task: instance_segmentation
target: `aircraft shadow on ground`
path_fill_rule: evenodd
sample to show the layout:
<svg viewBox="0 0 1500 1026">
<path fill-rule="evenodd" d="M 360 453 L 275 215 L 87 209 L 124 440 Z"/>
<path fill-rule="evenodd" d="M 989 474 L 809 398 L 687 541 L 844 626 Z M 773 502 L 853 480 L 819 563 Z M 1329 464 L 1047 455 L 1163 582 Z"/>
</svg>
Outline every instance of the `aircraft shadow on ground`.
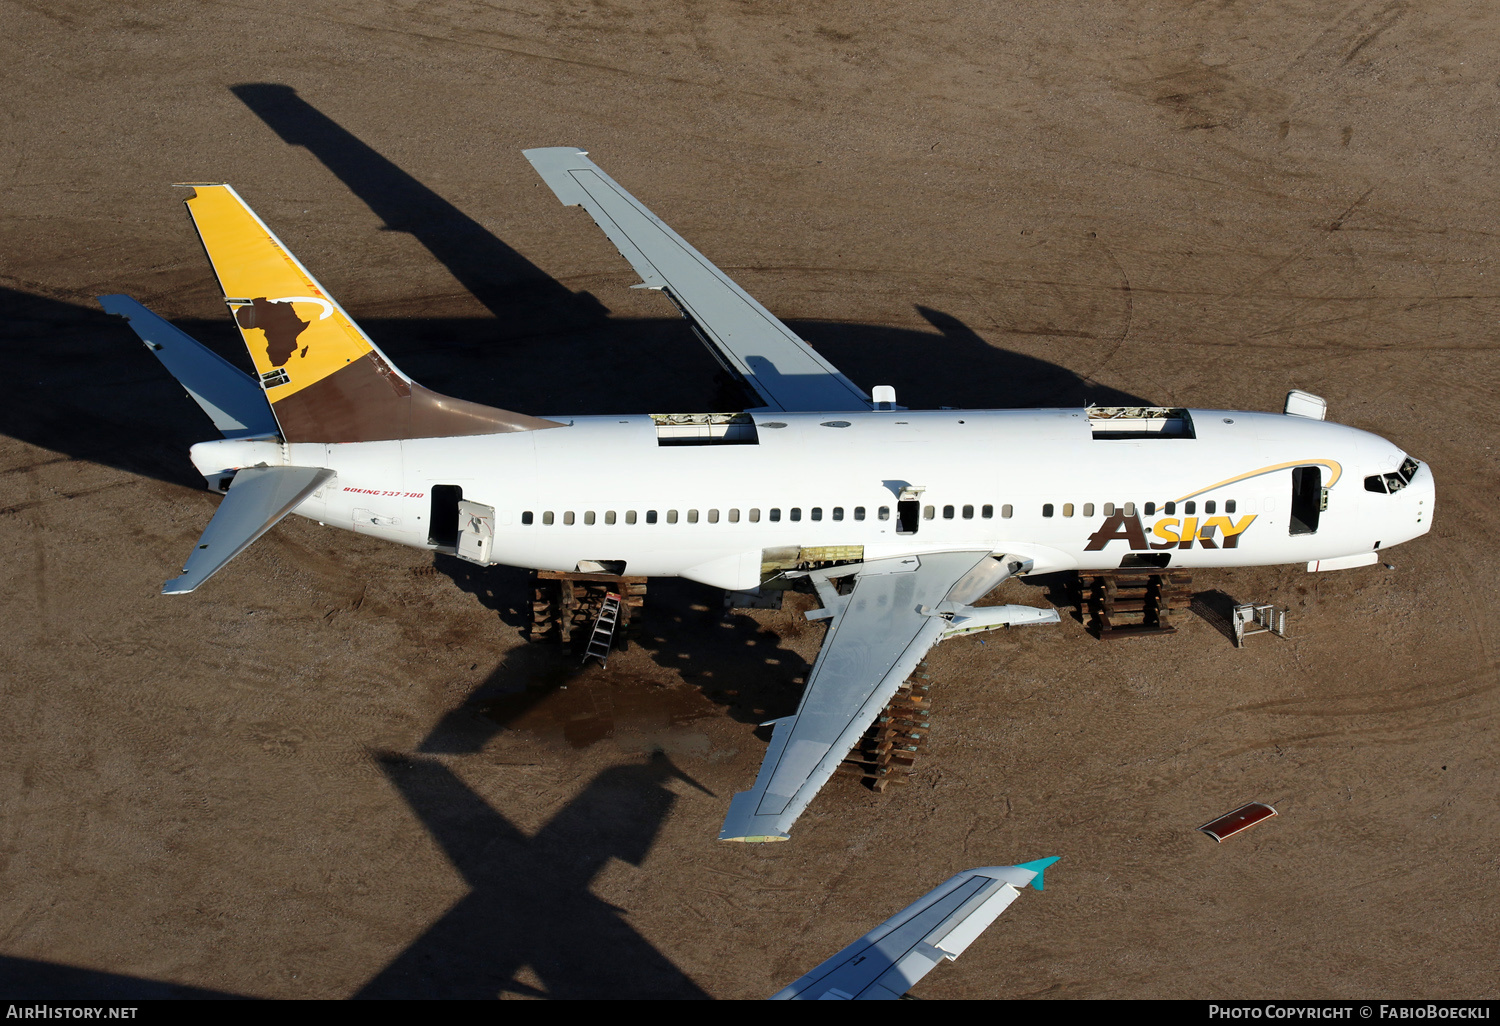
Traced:
<svg viewBox="0 0 1500 1026">
<path fill-rule="evenodd" d="M 184 999 L 235 999 L 243 996 L 208 989 L 18 957 L 0 956 L 0 998 L 13 1001 L 117 1001 Z"/>
<path fill-rule="evenodd" d="M 463 897 L 352 996 L 359 998 L 494 998 L 505 993 L 556 998 L 704 998 L 709 996 L 625 921 L 623 911 L 590 893 L 593 880 L 612 858 L 641 866 L 678 797 L 665 785 L 675 778 L 710 794 L 659 752 L 644 762 L 606 768 L 534 835 L 528 837 L 438 761 L 418 756 L 380 753 L 377 764 L 471 888 Z M 107 1000 L 232 998 L 242 996 L 203 988 L 23 958 L 0 956 L 0 995 L 11 1000 Z M 516 979 L 528 966 L 540 987 Z"/>
<path fill-rule="evenodd" d="M 702 998 L 708 996 L 625 921 L 624 912 L 590 893 L 591 882 L 612 858 L 640 866 L 677 798 L 665 785 L 674 778 L 705 791 L 659 752 L 644 763 L 614 766 L 599 773 L 574 800 L 529 838 L 477 795 L 450 770 L 431 758 L 393 754 L 377 755 L 379 766 L 467 882 L 471 891 L 361 989 L 359 998 L 492 998 L 504 992 L 559 998 Z M 543 988 L 530 987 L 515 978 L 529 966 Z"/>
<path fill-rule="evenodd" d="M 636 637 L 629 644 L 645 651 L 654 663 L 670 671 L 739 723 L 759 723 L 794 713 L 811 667 L 803 657 L 783 644 L 780 635 L 744 612 L 723 609 L 722 591 L 681 579 L 653 578 Z M 583 676 L 581 630 L 575 629 L 573 645 L 543 644 L 515 648 L 499 661 L 484 682 L 441 718 L 418 747 L 424 753 L 461 754 L 477 752 L 506 729 L 528 729 L 525 720 L 545 701 L 557 707 L 546 718 L 548 727 L 561 729 L 567 741 L 579 748 L 613 733 L 615 715 L 608 696 L 578 690 L 581 683 L 587 688 L 625 681 L 625 677 Z M 506 623 L 525 630 L 529 620 L 529 575 L 522 571 L 460 564 L 451 571 L 456 582 L 492 606 Z M 804 629 L 822 633 L 824 627 L 808 624 Z M 566 696 L 559 689 L 564 685 L 574 685 Z"/>
</svg>

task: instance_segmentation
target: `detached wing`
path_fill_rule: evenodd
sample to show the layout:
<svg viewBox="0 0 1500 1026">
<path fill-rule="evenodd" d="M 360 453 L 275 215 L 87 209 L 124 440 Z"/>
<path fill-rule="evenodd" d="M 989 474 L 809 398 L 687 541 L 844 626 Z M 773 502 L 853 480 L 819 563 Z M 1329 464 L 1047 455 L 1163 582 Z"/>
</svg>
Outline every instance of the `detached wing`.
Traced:
<svg viewBox="0 0 1500 1026">
<path fill-rule="evenodd" d="M 927 652 L 953 624 L 930 612 L 944 603 L 959 582 L 992 561 L 986 550 L 945 552 L 876 561 L 813 574 L 832 622 L 795 715 L 778 721 L 753 789 L 735 795 L 720 834 L 720 840 L 759 841 L 786 840 L 789 828 Z M 847 596 L 838 595 L 825 581 L 834 572 L 855 576 L 854 590 Z"/>
<path fill-rule="evenodd" d="M 582 205 L 641 277 L 644 287 L 666 292 L 721 364 L 752 388 L 770 410 L 788 411 L 832 412 L 872 409 L 871 398 L 588 159 L 584 151 L 570 147 L 527 149 L 524 154 L 565 206 Z"/>
<path fill-rule="evenodd" d="M 898 999 L 943 959 L 955 960 L 1029 884 L 1042 891 L 1044 870 L 1058 859 L 1050 857 L 1018 865 L 975 869 L 957 874 L 774 996 L 772 1000 Z"/>
</svg>

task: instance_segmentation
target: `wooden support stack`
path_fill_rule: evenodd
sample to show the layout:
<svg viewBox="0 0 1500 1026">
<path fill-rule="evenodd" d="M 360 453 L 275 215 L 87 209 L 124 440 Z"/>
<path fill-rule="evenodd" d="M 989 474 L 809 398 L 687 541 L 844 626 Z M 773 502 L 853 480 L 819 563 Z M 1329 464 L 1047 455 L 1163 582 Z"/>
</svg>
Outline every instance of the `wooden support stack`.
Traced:
<svg viewBox="0 0 1500 1026">
<path fill-rule="evenodd" d="M 920 664 L 840 765 L 837 771 L 842 775 L 860 777 L 874 791 L 881 793 L 891 784 L 905 783 L 918 752 L 926 743 L 930 725 L 929 681 L 925 663 Z"/>
<path fill-rule="evenodd" d="M 640 613 L 645 601 L 647 578 L 585 573 L 569 573 L 554 571 L 536 571 L 533 580 L 532 622 L 530 639 L 533 643 L 546 642 L 570 645 L 576 634 L 579 644 L 585 644 L 608 594 L 613 592 L 622 596 L 619 626 L 616 637 L 630 638 L 638 630 Z"/>
<path fill-rule="evenodd" d="M 1078 600 L 1080 615 L 1086 621 L 1091 618 L 1101 640 L 1118 640 L 1124 638 L 1170 634 L 1177 630 L 1170 622 L 1172 611 L 1188 608 L 1191 600 L 1188 587 L 1192 582 L 1191 576 L 1182 573 L 1123 570 L 1079 575 Z"/>
</svg>

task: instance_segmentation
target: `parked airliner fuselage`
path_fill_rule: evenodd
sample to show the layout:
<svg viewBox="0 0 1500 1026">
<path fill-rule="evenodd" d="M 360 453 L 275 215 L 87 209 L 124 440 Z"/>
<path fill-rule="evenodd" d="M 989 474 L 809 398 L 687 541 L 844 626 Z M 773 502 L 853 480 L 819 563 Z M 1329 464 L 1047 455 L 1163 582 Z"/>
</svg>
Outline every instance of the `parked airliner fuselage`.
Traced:
<svg viewBox="0 0 1500 1026">
<path fill-rule="evenodd" d="M 1297 416 L 1236 411 L 1177 411 L 1191 438 L 1122 430 L 1080 409 L 741 415 L 720 437 L 694 438 L 650 415 L 559 418 L 558 428 L 477 436 L 337 444 L 219 441 L 194 447 L 194 461 L 207 477 L 256 464 L 327 467 L 337 475 L 296 509 L 299 516 L 421 548 L 449 548 L 455 543 L 458 498 L 494 508 L 491 562 L 531 568 L 685 577 L 734 591 L 756 587 L 770 551 L 815 550 L 824 558 L 872 558 L 929 551 L 987 548 L 1022 561 L 1025 573 L 1139 566 L 1204 567 L 1328 561 L 1350 566 L 1372 561 L 1374 551 L 1426 534 L 1434 511 L 1431 471 L 1379 436 L 1351 427 Z"/>
</svg>

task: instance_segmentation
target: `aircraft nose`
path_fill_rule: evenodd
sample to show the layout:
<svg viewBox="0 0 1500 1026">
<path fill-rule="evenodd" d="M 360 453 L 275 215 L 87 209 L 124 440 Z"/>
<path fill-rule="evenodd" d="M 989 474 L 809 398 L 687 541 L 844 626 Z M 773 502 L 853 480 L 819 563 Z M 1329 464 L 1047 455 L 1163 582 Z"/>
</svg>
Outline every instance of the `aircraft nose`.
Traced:
<svg viewBox="0 0 1500 1026">
<path fill-rule="evenodd" d="M 1425 534 L 1430 529 L 1435 505 L 1435 479 L 1428 464 L 1420 463 L 1418 470 L 1413 479 L 1412 486 L 1415 496 L 1413 507 L 1416 522 L 1417 534 Z"/>
</svg>

